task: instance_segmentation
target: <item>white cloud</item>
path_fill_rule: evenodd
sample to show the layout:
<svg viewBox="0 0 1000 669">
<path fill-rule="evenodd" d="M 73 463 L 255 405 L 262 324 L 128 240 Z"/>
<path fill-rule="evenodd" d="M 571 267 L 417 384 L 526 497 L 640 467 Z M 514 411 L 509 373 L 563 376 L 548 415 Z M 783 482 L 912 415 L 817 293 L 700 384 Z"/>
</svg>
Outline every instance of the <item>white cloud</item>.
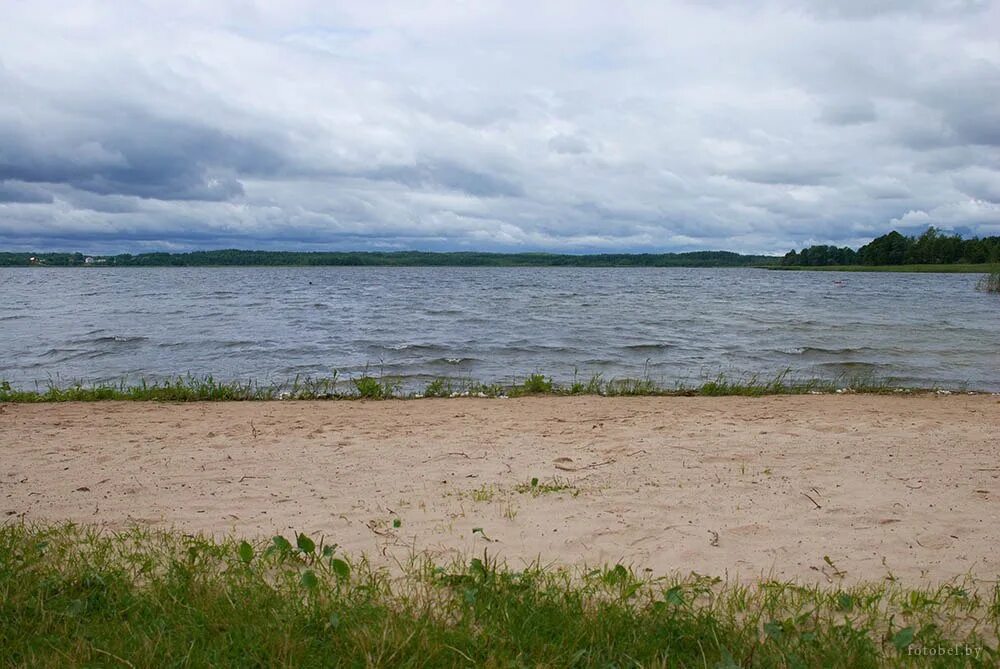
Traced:
<svg viewBox="0 0 1000 669">
<path fill-rule="evenodd" d="M 998 3 L 949 1 L 862 3 L 644 3 L 620 5 L 596 2 L 340 3 L 295 2 L 81 2 L 9 3 L 0 27 L 0 247 L 173 248 L 209 247 L 672 250 L 704 248 L 776 253 L 807 242 L 853 243 L 893 227 L 941 224 L 985 234 L 995 230 L 1000 156 L 1000 62 L 992 27 L 1000 24 Z"/>
</svg>

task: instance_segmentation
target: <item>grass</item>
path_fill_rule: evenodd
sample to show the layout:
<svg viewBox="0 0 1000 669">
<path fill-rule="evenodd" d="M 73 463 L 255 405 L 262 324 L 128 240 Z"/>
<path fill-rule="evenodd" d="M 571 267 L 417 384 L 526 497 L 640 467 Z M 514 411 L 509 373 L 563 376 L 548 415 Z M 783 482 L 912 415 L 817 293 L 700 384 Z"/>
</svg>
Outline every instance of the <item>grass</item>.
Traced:
<svg viewBox="0 0 1000 669">
<path fill-rule="evenodd" d="M 533 477 L 528 481 L 515 486 L 514 491 L 521 494 L 529 494 L 534 497 L 538 497 L 540 495 L 563 492 L 568 492 L 574 497 L 578 496 L 580 492 L 579 488 L 567 481 L 557 477 L 547 481 L 540 481 L 537 477 Z"/>
<path fill-rule="evenodd" d="M 1000 586 L 979 590 L 970 583 L 956 582 L 933 588 L 909 589 L 888 581 L 848 588 L 808 586 L 770 580 L 747 586 L 694 574 L 683 577 L 641 577 L 623 564 L 576 570 L 532 566 L 514 571 L 485 555 L 467 562 L 439 566 L 416 558 L 394 574 L 340 554 L 336 546 L 302 535 L 253 543 L 136 529 L 113 535 L 74 525 L 36 526 L 10 524 L 0 527 L 0 646 L 6 666 L 418 667 L 829 667 L 834 668 L 996 666 L 1000 613 Z M 938 650 L 963 653 L 959 658 L 937 654 Z"/>
<path fill-rule="evenodd" d="M 895 265 L 840 265 L 818 266 L 767 266 L 766 269 L 796 271 L 827 271 L 850 272 L 901 272 L 934 273 L 988 273 L 996 264 L 984 263 L 954 263 L 952 264 L 917 264 Z"/>
<path fill-rule="evenodd" d="M 575 378 L 569 385 L 561 385 L 540 374 L 529 375 L 523 382 L 504 385 L 499 383 L 485 384 L 474 381 L 439 378 L 428 383 L 422 392 L 403 392 L 399 379 L 371 376 L 367 374 L 342 381 L 335 376 L 328 378 L 298 378 L 286 383 L 263 384 L 255 381 L 218 381 L 211 376 L 199 377 L 189 376 L 159 381 L 79 383 L 62 386 L 53 383 L 32 389 L 19 388 L 6 381 L 0 381 L 0 402 L 18 403 L 114 401 L 158 401 L 162 402 L 351 399 L 414 399 L 434 397 L 517 397 L 537 395 L 668 396 L 758 396 L 782 394 L 831 393 L 842 392 L 879 393 L 918 392 L 932 389 L 905 389 L 893 384 L 891 380 L 865 376 L 848 376 L 831 379 L 796 379 L 786 370 L 773 376 L 749 375 L 733 377 L 722 374 L 694 385 L 680 384 L 669 387 L 658 385 L 649 377 L 605 380 L 601 375 L 594 375 L 586 383 Z"/>
<path fill-rule="evenodd" d="M 503 492 L 498 487 L 492 484 L 484 484 L 468 493 L 470 497 L 473 501 L 480 502 L 492 502 L 497 495 Z"/>
</svg>

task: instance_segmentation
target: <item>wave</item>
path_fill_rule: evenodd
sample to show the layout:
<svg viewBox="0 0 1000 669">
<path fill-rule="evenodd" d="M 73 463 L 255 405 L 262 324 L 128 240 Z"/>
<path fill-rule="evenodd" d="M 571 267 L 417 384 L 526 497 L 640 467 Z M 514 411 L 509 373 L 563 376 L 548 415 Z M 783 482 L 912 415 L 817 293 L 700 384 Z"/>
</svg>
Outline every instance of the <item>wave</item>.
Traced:
<svg viewBox="0 0 1000 669">
<path fill-rule="evenodd" d="M 672 348 L 676 345 L 669 343 L 662 342 L 658 343 L 644 343 L 627 345 L 620 347 L 626 350 L 638 352 L 667 350 L 666 349 Z"/>
<path fill-rule="evenodd" d="M 816 367 L 825 369 L 836 370 L 867 371 L 873 371 L 882 369 L 886 366 L 880 364 L 861 361 L 840 361 L 836 362 L 830 362 L 818 363 Z"/>
<path fill-rule="evenodd" d="M 132 336 L 134 337 L 119 335 L 112 335 L 114 336 L 101 337 L 94 340 L 94 343 L 138 343 L 148 341 L 148 338 L 143 336 Z"/>
<path fill-rule="evenodd" d="M 426 343 L 401 343 L 397 344 L 377 344 L 372 347 L 390 351 L 447 351 L 446 347 L 438 344 Z"/>
<path fill-rule="evenodd" d="M 821 355 L 853 355 L 869 353 L 879 353 L 876 349 L 869 347 L 854 347 L 832 348 L 806 346 L 790 350 L 775 349 L 774 352 L 790 355 L 812 356 Z"/>
<path fill-rule="evenodd" d="M 92 345 L 107 345 L 136 344 L 148 341 L 148 337 L 140 336 L 114 335 L 107 335 L 108 336 L 78 338 L 73 340 L 68 340 L 68 344 L 81 346 Z M 94 334 L 93 332 L 87 334 Z"/>
<path fill-rule="evenodd" d="M 259 343 L 257 341 L 249 340 L 227 340 L 229 341 L 220 342 L 219 345 L 224 348 L 237 348 L 255 345 Z"/>
<path fill-rule="evenodd" d="M 464 312 L 458 309 L 449 308 L 447 309 L 427 309 L 422 312 L 426 315 L 437 316 L 453 316 L 462 315 Z"/>
<path fill-rule="evenodd" d="M 451 365 L 458 365 L 472 363 L 482 362 L 480 359 L 472 357 L 439 357 L 427 361 L 426 364 L 431 365 L 440 365 L 444 364 Z"/>
<path fill-rule="evenodd" d="M 42 358 L 54 358 L 51 363 L 63 363 L 75 360 L 86 359 L 94 359 L 109 355 L 113 352 L 106 350 L 89 350 L 71 349 L 51 348 L 37 357 Z"/>
</svg>

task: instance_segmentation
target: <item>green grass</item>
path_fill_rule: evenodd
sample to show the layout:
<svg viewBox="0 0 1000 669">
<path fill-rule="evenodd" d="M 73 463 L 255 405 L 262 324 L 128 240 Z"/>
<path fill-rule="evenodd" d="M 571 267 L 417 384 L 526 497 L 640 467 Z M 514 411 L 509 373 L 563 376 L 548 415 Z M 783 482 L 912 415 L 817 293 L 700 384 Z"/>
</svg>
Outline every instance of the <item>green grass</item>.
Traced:
<svg viewBox="0 0 1000 669">
<path fill-rule="evenodd" d="M 363 399 L 386 399 L 394 397 L 398 394 L 398 384 L 390 380 L 382 380 L 366 375 L 352 380 L 358 398 Z"/>
<path fill-rule="evenodd" d="M 576 498 L 580 493 L 580 489 L 568 481 L 556 477 L 548 481 L 541 481 L 537 477 L 533 477 L 528 481 L 515 486 L 514 491 L 521 494 L 529 494 L 534 497 L 541 495 L 554 493 L 567 492 Z"/>
<path fill-rule="evenodd" d="M 988 263 L 954 263 L 952 264 L 917 264 L 895 265 L 840 265 L 818 266 L 767 266 L 766 269 L 796 271 L 828 271 L 851 272 L 906 272 L 929 273 L 988 273 L 997 265 Z"/>
<path fill-rule="evenodd" d="M 773 376 L 745 375 L 734 377 L 722 374 L 695 384 L 658 385 L 648 377 L 605 380 L 601 375 L 595 375 L 586 382 L 576 379 L 567 385 L 562 385 L 541 374 L 532 374 L 522 382 L 485 384 L 470 380 L 440 378 L 430 381 L 422 392 L 402 392 L 399 379 L 364 375 L 343 381 L 334 376 L 329 378 L 298 378 L 286 383 L 263 384 L 253 381 L 217 381 L 212 376 L 200 377 L 189 376 L 163 381 L 143 381 L 130 385 L 124 381 L 60 386 L 53 383 L 32 389 L 19 388 L 6 381 L 0 381 L 0 402 L 28 403 L 80 401 L 159 401 L 163 402 L 348 399 L 414 399 L 434 397 L 518 397 L 535 395 L 670 396 L 752 396 L 841 392 L 876 393 L 920 392 L 934 389 L 901 388 L 890 380 L 867 376 L 844 376 L 833 379 L 793 378 L 788 369 Z"/>
<path fill-rule="evenodd" d="M 469 497 L 474 501 L 479 502 L 492 502 L 497 495 L 503 492 L 498 486 L 491 484 L 484 484 L 469 493 Z"/>
<path fill-rule="evenodd" d="M 685 577 L 641 577 L 622 564 L 575 570 L 533 566 L 513 571 L 485 556 L 462 563 L 436 565 L 416 558 L 392 574 L 341 554 L 336 546 L 301 535 L 254 543 L 136 529 L 118 534 L 103 534 L 84 526 L 0 526 L 0 653 L 6 666 L 59 667 L 361 667 L 827 667 L 834 668 L 996 666 L 1000 613 L 1000 587 L 957 582 L 927 589 L 909 589 L 888 581 L 845 588 L 767 581 L 747 586 L 693 574 Z M 957 648 L 967 656 L 919 657 L 913 651 Z"/>
</svg>

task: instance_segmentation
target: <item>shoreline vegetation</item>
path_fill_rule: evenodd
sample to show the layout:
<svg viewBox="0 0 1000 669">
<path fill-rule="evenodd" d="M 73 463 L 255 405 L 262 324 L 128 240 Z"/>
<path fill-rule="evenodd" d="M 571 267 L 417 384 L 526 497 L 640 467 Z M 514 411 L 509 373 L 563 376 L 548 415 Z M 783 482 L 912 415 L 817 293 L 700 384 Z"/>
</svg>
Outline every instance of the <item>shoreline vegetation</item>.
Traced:
<svg viewBox="0 0 1000 669">
<path fill-rule="evenodd" d="M 536 563 L 514 570 L 488 555 L 439 565 L 417 555 L 400 565 L 401 576 L 341 553 L 336 544 L 301 533 L 267 539 L 213 538 L 137 527 L 117 533 L 74 524 L 37 525 L 13 522 L 0 525 L 1 646 L 10 665 L 235 666 L 577 666 L 774 667 L 995 666 L 1000 625 L 1000 586 L 962 580 L 912 589 L 890 579 L 847 587 L 766 580 L 746 585 L 696 573 L 670 576 L 637 573 L 623 563 L 574 569 Z"/>
<path fill-rule="evenodd" d="M 943 234 L 931 225 L 920 236 L 905 236 L 894 230 L 873 240 L 857 249 L 827 245 L 816 245 L 797 251 L 791 250 L 781 259 L 780 267 L 818 269 L 835 266 L 840 268 L 861 266 L 874 268 L 923 266 L 940 268 L 949 267 L 954 269 L 928 270 L 923 271 L 962 271 L 953 268 L 961 266 L 1000 266 L 1000 236 L 963 238 L 957 234 Z M 856 271 L 922 271 L 912 269 L 855 270 Z"/>
<path fill-rule="evenodd" d="M 996 273 L 998 265 L 990 263 L 950 263 L 946 264 L 915 264 L 893 265 L 824 265 L 820 266 L 792 265 L 769 266 L 765 269 L 780 271 L 808 271 L 831 272 L 877 272 L 914 273 L 962 273 L 985 274 Z"/>
<path fill-rule="evenodd" d="M 441 398 L 454 397 L 505 398 L 535 395 L 564 396 L 591 395 L 610 396 L 751 396 L 852 393 L 886 394 L 942 392 L 976 393 L 968 388 L 949 389 L 902 387 L 891 379 L 866 376 L 846 376 L 833 379 L 793 378 L 789 369 L 769 377 L 754 374 L 731 378 L 722 374 L 695 384 L 661 385 L 649 378 L 616 378 L 607 380 L 598 374 L 584 380 L 577 378 L 567 384 L 559 383 L 539 372 L 506 384 L 442 377 L 431 379 L 419 390 L 404 390 L 402 380 L 384 376 L 376 377 L 368 374 L 342 379 L 335 373 L 327 378 L 300 377 L 281 383 L 264 383 L 256 381 L 222 381 L 210 376 L 179 376 L 173 379 L 85 383 L 79 382 L 61 386 L 53 383 L 27 390 L 0 379 L 0 402 L 17 403 L 112 401 L 153 401 L 176 402 L 216 401 L 347 400 L 368 400 Z"/>
<path fill-rule="evenodd" d="M 1000 268 L 993 268 L 993 271 L 983 276 L 977 284 L 977 289 L 984 292 L 995 293 L 1000 293 Z"/>
</svg>

